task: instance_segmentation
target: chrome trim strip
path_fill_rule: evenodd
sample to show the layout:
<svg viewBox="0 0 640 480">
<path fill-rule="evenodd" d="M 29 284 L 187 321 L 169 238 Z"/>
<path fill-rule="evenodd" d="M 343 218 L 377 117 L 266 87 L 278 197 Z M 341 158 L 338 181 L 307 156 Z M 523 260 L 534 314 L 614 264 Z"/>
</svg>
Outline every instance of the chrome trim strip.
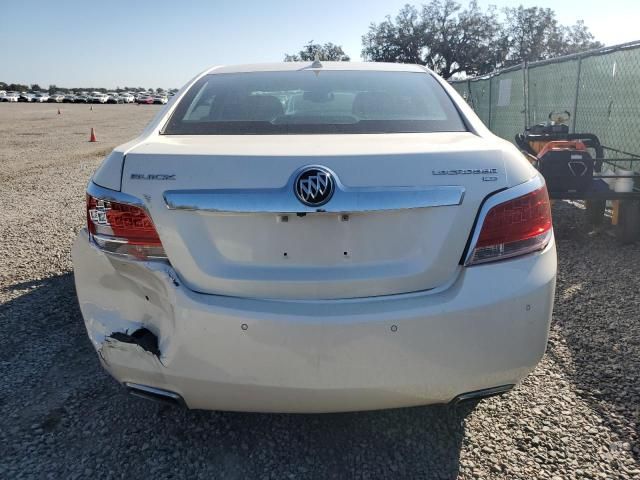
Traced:
<svg viewBox="0 0 640 480">
<path fill-rule="evenodd" d="M 509 384 L 490 388 L 464 393 L 459 395 L 454 398 L 450 403 L 454 406 L 466 401 L 485 398 L 506 393 L 514 388 L 516 384 Z"/>
<path fill-rule="evenodd" d="M 317 212 L 336 213 L 346 213 L 380 211 L 458 205 L 463 201 L 464 187 L 444 186 L 440 187 L 388 187 L 383 189 L 355 188 L 347 190 L 337 189 L 332 199 L 326 204 L 320 207 L 307 206 L 298 201 L 291 190 L 287 188 L 273 189 L 261 189 L 179 190 L 164 192 L 165 203 L 170 210 L 208 211 L 222 213 L 313 213 Z"/>
<path fill-rule="evenodd" d="M 117 244 L 121 245 L 129 243 L 128 240 L 117 237 L 107 235 L 97 234 L 91 234 L 92 239 L 94 239 L 101 247 L 101 244 L 105 244 L 105 245 L 110 243 Z M 109 253 L 115 253 L 114 251 Z"/>
<path fill-rule="evenodd" d="M 142 200 L 134 196 L 118 191 L 99 186 L 92 181 L 89 181 L 86 192 L 91 196 L 102 200 L 109 201 L 136 206 L 147 209 Z"/>
<path fill-rule="evenodd" d="M 463 186 L 348 187 L 342 184 L 336 174 L 322 165 L 306 165 L 293 173 L 285 186 L 277 188 L 251 189 L 221 189 L 171 190 L 165 191 L 163 195 L 167 208 L 173 210 L 205 211 L 223 213 L 343 213 L 368 212 L 460 205 L 466 192 Z M 294 191 L 294 182 L 300 172 L 309 168 L 322 168 L 330 171 L 335 182 L 335 191 L 330 201 L 319 207 L 303 205 L 296 197 Z"/>
<path fill-rule="evenodd" d="M 525 182 L 497 193 L 489 197 L 483 204 L 479 214 L 464 262 L 464 266 L 469 266 L 479 237 L 482 226 L 487 215 L 491 208 L 497 205 L 532 192 L 544 186 L 545 182 L 542 175 L 538 174 Z"/>
<path fill-rule="evenodd" d="M 160 261 L 167 262 L 168 260 L 166 254 L 162 255 L 148 255 L 142 259 L 138 258 L 131 254 L 110 250 L 110 248 L 129 244 L 128 240 L 113 236 L 98 234 L 89 234 L 89 238 L 92 243 L 105 254 L 121 258 L 126 258 L 137 262 L 154 261 Z"/>
<path fill-rule="evenodd" d="M 184 406 L 186 405 L 181 395 L 171 391 L 136 383 L 128 382 L 124 382 L 124 385 L 128 391 L 134 395 L 139 394 L 137 395 L 143 398 L 159 401 L 167 401 Z"/>
</svg>

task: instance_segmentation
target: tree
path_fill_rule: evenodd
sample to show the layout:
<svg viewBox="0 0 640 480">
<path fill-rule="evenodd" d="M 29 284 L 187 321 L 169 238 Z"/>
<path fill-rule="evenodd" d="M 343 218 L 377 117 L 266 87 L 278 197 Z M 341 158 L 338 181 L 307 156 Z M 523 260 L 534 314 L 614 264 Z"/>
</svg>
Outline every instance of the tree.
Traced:
<svg viewBox="0 0 640 480">
<path fill-rule="evenodd" d="M 499 25 L 495 8 L 491 7 L 484 13 L 475 0 L 472 0 L 466 9 L 462 10 L 460 5 L 452 0 L 441 2 L 436 0 L 423 7 L 422 15 L 427 29 L 431 34 L 427 37 L 427 51 L 425 57 L 425 62 L 427 66 L 435 71 L 442 72 L 444 77 L 448 78 L 455 74 L 463 72 L 470 74 L 484 74 L 493 70 L 496 57 L 500 55 L 496 49 L 499 44 Z"/>
<path fill-rule="evenodd" d="M 601 43 L 596 41 L 585 25 L 583 21 L 579 21 L 573 26 L 564 26 L 558 23 L 554 11 L 548 8 L 542 8 L 534 7 L 526 8 L 522 6 L 504 8 L 505 18 L 502 36 L 507 45 L 507 49 L 504 60 L 505 65 L 519 64 L 525 61 L 530 62 L 602 47 Z"/>
<path fill-rule="evenodd" d="M 604 47 L 604 44 L 594 39 L 594 35 L 589 31 L 583 20 L 578 20 L 573 26 L 563 27 L 563 35 L 564 39 L 562 53 L 560 54 L 570 54 Z"/>
<path fill-rule="evenodd" d="M 37 84 L 31 84 L 30 89 L 32 91 L 33 91 L 37 92 L 42 90 L 42 88 Z"/>
<path fill-rule="evenodd" d="M 369 32 L 362 37 L 363 48 L 362 53 L 363 58 L 373 61 L 424 64 L 423 57 L 423 51 L 425 47 L 426 39 L 425 27 L 415 6 L 405 5 L 397 15 L 394 23 L 390 16 L 378 25 L 372 23 L 369 28 Z"/>
<path fill-rule="evenodd" d="M 490 72 L 498 68 L 523 62 L 539 60 L 601 47 L 582 21 L 568 27 L 558 23 L 553 9 L 536 7 L 526 8 L 522 6 L 503 9 L 504 19 L 502 24 L 494 7 L 481 9 L 476 0 L 472 0 L 465 8 L 455 0 L 433 0 L 420 8 L 408 5 L 402 8 L 394 19 L 389 16 L 380 24 L 372 23 L 368 31 L 362 38 L 362 55 L 365 60 L 422 64 L 428 66 L 446 79 L 457 74 L 476 75 Z"/>
<path fill-rule="evenodd" d="M 350 61 L 350 57 L 345 54 L 341 46 L 328 42 L 323 45 L 319 44 L 314 44 L 312 39 L 296 54 L 285 54 L 284 61 L 287 62 L 312 61 L 316 59 L 316 55 L 320 61 Z"/>
<path fill-rule="evenodd" d="M 472 0 L 465 9 L 458 3 L 453 0 L 432 0 L 429 4 L 423 5 L 420 11 L 414 6 L 407 5 L 401 9 L 394 21 L 389 15 L 381 24 L 372 23 L 367 34 L 362 37 L 363 50 L 362 55 L 365 60 L 425 64 L 447 79 L 457 73 L 478 74 L 487 73 L 493 69 L 496 56 L 496 47 L 500 44 L 498 23 L 496 11 L 492 6 L 485 13 L 478 5 L 476 0 Z"/>
<path fill-rule="evenodd" d="M 28 85 L 18 84 L 13 83 L 8 85 L 8 90 L 13 91 L 24 92 L 30 89 Z"/>
</svg>

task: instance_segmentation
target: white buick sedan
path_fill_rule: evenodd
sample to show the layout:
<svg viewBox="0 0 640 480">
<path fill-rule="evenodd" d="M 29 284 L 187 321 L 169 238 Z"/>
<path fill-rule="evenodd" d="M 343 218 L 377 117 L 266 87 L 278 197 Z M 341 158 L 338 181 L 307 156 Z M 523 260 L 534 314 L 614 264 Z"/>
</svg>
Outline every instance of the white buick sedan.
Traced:
<svg viewBox="0 0 640 480">
<path fill-rule="evenodd" d="M 549 202 L 544 180 L 515 147 L 491 134 L 455 91 L 433 72 L 416 65 L 361 63 L 314 63 L 217 66 L 192 79 L 160 112 L 140 137 L 114 149 L 94 175 L 86 193 L 87 226 L 77 237 L 73 249 L 76 289 L 88 334 L 105 369 L 134 394 L 203 409 L 273 412 L 322 412 L 364 410 L 462 401 L 507 392 L 532 370 L 545 351 L 556 279 L 556 257 Z"/>
</svg>

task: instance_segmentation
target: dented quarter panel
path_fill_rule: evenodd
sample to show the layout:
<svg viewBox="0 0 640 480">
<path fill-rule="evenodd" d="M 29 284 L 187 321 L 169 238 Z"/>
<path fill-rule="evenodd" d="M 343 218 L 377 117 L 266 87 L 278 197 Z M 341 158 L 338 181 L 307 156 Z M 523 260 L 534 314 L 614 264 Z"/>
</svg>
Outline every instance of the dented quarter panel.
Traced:
<svg viewBox="0 0 640 480">
<path fill-rule="evenodd" d="M 111 332 L 132 332 L 142 327 L 146 327 L 159 337 L 159 348 L 166 360 L 170 359 L 173 352 L 169 340 L 175 332 L 175 291 L 167 287 L 174 284 L 167 270 L 168 265 L 158 262 L 131 262 L 118 257 L 99 254 L 87 270 L 76 268 L 75 273 L 76 282 L 83 284 L 82 291 L 87 293 L 79 296 L 80 305 L 84 315 L 91 341 L 97 349 L 101 349 Z M 91 255 L 91 251 L 97 248 L 88 242 L 88 238 L 84 233 L 84 243 L 79 247 L 77 239 L 74 256 L 85 254 Z M 104 302 L 82 301 L 86 299 L 105 298 Z M 98 279 L 92 279 L 96 274 Z"/>
</svg>

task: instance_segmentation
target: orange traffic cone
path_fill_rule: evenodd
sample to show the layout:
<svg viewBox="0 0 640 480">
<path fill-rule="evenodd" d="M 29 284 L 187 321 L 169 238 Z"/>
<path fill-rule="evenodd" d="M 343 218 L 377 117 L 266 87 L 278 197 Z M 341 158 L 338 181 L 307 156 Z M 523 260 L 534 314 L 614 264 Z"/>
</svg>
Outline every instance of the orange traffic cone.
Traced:
<svg viewBox="0 0 640 480">
<path fill-rule="evenodd" d="M 60 108 L 58 108 L 57 113 L 59 116 L 61 113 L 61 112 Z"/>
<path fill-rule="evenodd" d="M 90 107 L 90 111 L 93 111 L 93 107 L 92 104 Z"/>
<path fill-rule="evenodd" d="M 92 127 L 91 129 L 89 142 L 97 142 L 97 141 L 94 128 Z"/>
</svg>

